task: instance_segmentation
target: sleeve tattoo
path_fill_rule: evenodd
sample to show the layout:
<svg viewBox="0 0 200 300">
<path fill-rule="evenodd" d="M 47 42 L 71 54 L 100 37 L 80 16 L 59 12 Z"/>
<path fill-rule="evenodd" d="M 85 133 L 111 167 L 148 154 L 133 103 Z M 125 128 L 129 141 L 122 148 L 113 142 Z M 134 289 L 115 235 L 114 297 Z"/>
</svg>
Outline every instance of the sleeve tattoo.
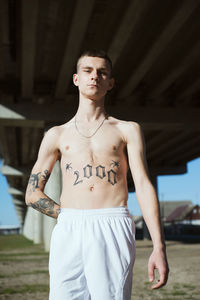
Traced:
<svg viewBox="0 0 200 300">
<path fill-rule="evenodd" d="M 44 187 L 46 183 L 47 182 L 50 175 L 49 171 L 45 169 L 44 174 L 41 174 L 41 172 L 39 172 L 35 174 L 31 174 L 30 177 L 28 184 L 29 192 L 30 195 L 33 191 L 34 193 L 36 189 L 39 188 L 39 184 L 40 178 L 42 178 L 42 182 L 41 183 L 43 186 Z"/>
<path fill-rule="evenodd" d="M 40 198 L 36 201 L 31 201 L 28 205 L 37 210 L 47 215 L 52 217 L 57 218 L 59 213 L 60 213 L 60 206 L 55 202 L 44 194 L 44 197 Z M 39 172 L 35 174 L 31 174 L 30 177 L 28 184 L 27 192 L 30 197 L 37 189 L 42 191 L 42 190 L 46 184 L 49 178 L 50 174 L 48 170 L 45 170 L 43 173 Z"/>
<path fill-rule="evenodd" d="M 34 203 L 30 203 L 30 206 L 35 209 L 46 215 L 57 218 L 60 212 L 60 208 L 58 204 L 53 201 L 53 200 L 46 197 L 47 198 L 41 198 L 35 202 Z"/>
</svg>

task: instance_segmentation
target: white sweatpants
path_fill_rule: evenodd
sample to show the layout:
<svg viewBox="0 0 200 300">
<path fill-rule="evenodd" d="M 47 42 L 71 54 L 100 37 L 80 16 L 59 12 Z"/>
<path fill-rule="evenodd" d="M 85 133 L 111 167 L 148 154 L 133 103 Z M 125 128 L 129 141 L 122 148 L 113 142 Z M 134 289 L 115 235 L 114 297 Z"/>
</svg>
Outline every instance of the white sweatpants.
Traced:
<svg viewBox="0 0 200 300">
<path fill-rule="evenodd" d="M 124 206 L 117 207 L 98 209 L 79 209 L 63 208 L 58 217 L 58 221 L 52 233 L 51 242 L 49 263 L 50 279 L 50 300 L 112 300 L 131 300 L 132 278 L 133 268 L 135 257 L 135 225 L 130 215 L 128 208 Z"/>
</svg>

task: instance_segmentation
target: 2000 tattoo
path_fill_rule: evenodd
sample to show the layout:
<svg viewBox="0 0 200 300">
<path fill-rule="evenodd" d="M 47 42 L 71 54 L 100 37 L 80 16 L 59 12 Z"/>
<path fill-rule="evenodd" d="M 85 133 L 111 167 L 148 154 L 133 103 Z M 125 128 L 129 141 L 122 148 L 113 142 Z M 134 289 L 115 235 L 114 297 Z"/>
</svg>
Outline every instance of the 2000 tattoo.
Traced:
<svg viewBox="0 0 200 300">
<path fill-rule="evenodd" d="M 101 179 L 105 178 L 107 172 L 107 180 L 111 185 L 115 185 L 117 182 L 116 177 L 117 173 L 112 169 L 111 169 L 108 171 L 106 171 L 105 167 L 101 165 L 99 165 L 96 167 L 92 167 L 92 166 L 88 164 L 84 167 L 83 168 L 83 177 L 88 179 L 92 176 L 96 176 L 95 175 Z M 80 178 L 80 175 L 78 170 L 75 170 L 74 173 L 75 177 L 76 177 L 74 182 L 73 185 L 76 185 L 83 182 L 83 179 Z M 66 164 L 66 171 L 70 171 L 72 169 L 71 164 Z M 116 166 L 119 167 L 119 165 Z M 95 172 L 94 170 L 95 168 Z"/>
</svg>

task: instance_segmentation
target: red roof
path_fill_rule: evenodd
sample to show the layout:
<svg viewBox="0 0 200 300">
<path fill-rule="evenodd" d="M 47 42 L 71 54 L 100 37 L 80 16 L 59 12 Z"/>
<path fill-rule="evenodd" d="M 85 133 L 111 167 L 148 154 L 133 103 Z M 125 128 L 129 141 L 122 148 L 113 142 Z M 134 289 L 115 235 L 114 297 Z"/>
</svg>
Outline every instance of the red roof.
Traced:
<svg viewBox="0 0 200 300">
<path fill-rule="evenodd" d="M 186 215 L 194 208 L 188 205 L 183 205 L 178 207 L 166 218 L 166 220 L 164 221 L 169 222 L 181 220 L 183 220 Z"/>
</svg>

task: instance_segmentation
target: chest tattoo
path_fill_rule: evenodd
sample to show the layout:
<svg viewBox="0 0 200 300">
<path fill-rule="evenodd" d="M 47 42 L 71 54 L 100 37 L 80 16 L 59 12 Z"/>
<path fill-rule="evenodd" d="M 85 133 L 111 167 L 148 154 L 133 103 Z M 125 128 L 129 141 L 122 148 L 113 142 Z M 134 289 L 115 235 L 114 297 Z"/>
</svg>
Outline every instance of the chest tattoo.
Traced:
<svg viewBox="0 0 200 300">
<path fill-rule="evenodd" d="M 75 179 L 73 185 L 76 185 L 83 182 L 84 180 L 88 179 L 93 176 L 95 176 L 101 179 L 102 180 L 105 178 L 111 185 L 115 185 L 117 182 L 117 174 L 114 168 L 116 169 L 117 168 L 118 169 L 120 165 L 120 163 L 121 162 L 112 160 L 112 161 L 109 166 L 113 167 L 109 170 L 106 170 L 106 167 L 101 165 L 96 166 L 92 166 L 89 164 L 88 164 L 83 167 L 83 171 L 81 173 L 77 170 L 74 170 L 74 171 Z M 66 171 L 68 171 L 73 170 L 73 167 L 70 165 L 73 163 L 66 163 L 66 168 L 65 166 Z"/>
</svg>

